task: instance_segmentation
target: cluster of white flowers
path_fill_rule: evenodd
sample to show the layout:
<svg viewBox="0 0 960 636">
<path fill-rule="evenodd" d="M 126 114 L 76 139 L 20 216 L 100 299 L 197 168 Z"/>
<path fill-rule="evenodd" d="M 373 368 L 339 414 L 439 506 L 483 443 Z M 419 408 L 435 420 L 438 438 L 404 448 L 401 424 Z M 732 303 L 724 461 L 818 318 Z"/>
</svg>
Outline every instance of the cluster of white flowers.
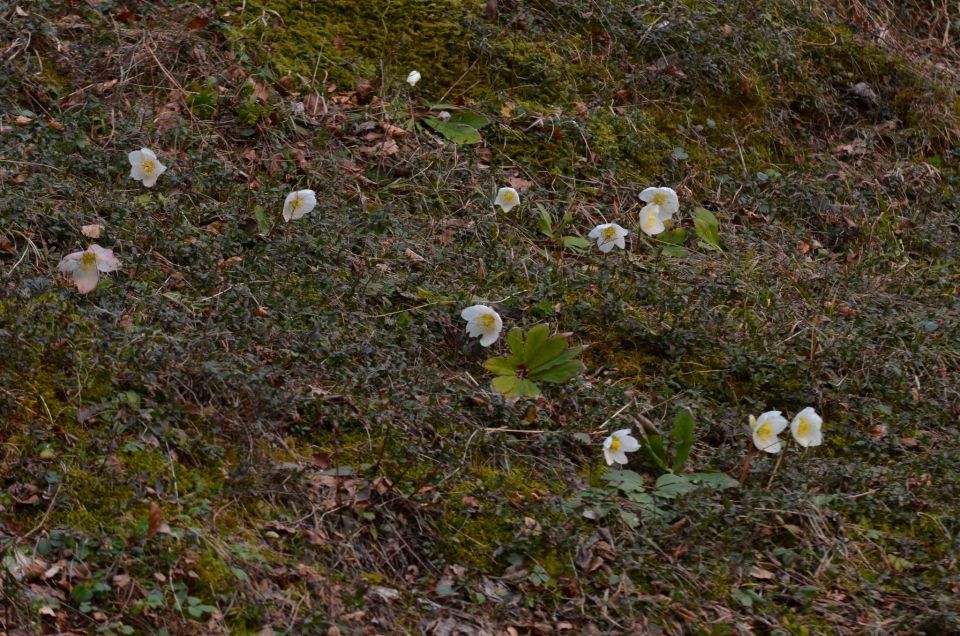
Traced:
<svg viewBox="0 0 960 636">
<path fill-rule="evenodd" d="M 749 415 L 749 423 L 754 445 L 759 450 L 773 454 L 779 453 L 782 449 L 782 445 L 778 435 L 788 427 L 788 420 L 778 411 L 768 411 L 757 417 Z M 805 448 L 822 445 L 822 433 L 821 429 L 823 421 L 813 407 L 806 407 L 797 414 L 789 424 L 793 437 L 797 443 Z"/>
</svg>

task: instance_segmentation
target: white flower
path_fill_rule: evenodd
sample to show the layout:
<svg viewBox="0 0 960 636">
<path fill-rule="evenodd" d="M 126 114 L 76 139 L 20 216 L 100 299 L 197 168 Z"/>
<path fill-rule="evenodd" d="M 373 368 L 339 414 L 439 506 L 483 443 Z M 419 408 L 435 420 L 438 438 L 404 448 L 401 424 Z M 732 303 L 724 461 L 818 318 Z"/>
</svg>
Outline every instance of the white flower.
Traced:
<svg viewBox="0 0 960 636">
<path fill-rule="evenodd" d="M 661 207 L 655 204 L 648 204 L 641 209 L 640 216 L 640 222 L 642 231 L 648 235 L 652 236 L 660 233 L 665 230 L 665 226 L 664 221 L 671 217 Z"/>
<path fill-rule="evenodd" d="M 628 233 L 628 231 L 616 223 L 608 223 L 596 226 L 588 235 L 588 238 L 597 240 L 597 245 L 601 252 L 607 253 L 611 251 L 615 246 L 621 249 L 625 249 L 625 237 Z"/>
<path fill-rule="evenodd" d="M 292 220 L 299 219 L 314 209 L 317 202 L 315 192 L 309 189 L 292 192 L 286 197 L 283 209 L 283 218 L 288 222 Z"/>
<path fill-rule="evenodd" d="M 795 417 L 791 423 L 791 431 L 795 440 L 803 447 L 818 446 L 822 444 L 822 435 L 821 428 L 823 420 L 816 412 L 813 407 L 807 407 L 800 411 Z"/>
<path fill-rule="evenodd" d="M 781 444 L 778 436 L 788 425 L 787 420 L 783 417 L 779 411 L 771 411 L 763 413 L 758 419 L 750 414 L 749 420 L 754 444 L 759 450 L 774 454 L 781 452 Z"/>
<path fill-rule="evenodd" d="M 118 259 L 114 256 L 112 250 L 93 244 L 85 251 L 74 252 L 65 256 L 57 268 L 64 273 L 72 273 L 74 282 L 79 292 L 85 294 L 95 289 L 98 283 L 100 272 L 106 273 L 117 270 L 120 266 Z"/>
<path fill-rule="evenodd" d="M 128 158 L 131 165 L 131 170 L 130 175 L 133 180 L 142 181 L 144 186 L 149 187 L 154 186 L 159 176 L 168 169 L 157 159 L 156 153 L 144 147 L 140 150 L 128 153 Z"/>
<path fill-rule="evenodd" d="M 672 218 L 673 214 L 677 213 L 679 209 L 679 202 L 677 193 L 673 189 L 665 187 L 660 188 L 650 187 L 642 191 L 639 197 L 644 202 L 658 206 L 661 212 L 660 220 L 666 220 Z"/>
<path fill-rule="evenodd" d="M 437 119 L 443 122 L 447 122 L 451 119 L 452 115 L 449 111 L 444 110 L 437 113 Z"/>
<path fill-rule="evenodd" d="M 511 187 L 504 187 L 499 189 L 495 200 L 493 204 L 501 206 L 504 212 L 508 212 L 520 203 L 520 198 L 517 190 Z"/>
<path fill-rule="evenodd" d="M 422 76 L 420 72 L 416 70 L 412 70 L 408 75 L 406 80 L 409 85 L 412 86 L 416 85 L 420 80 Z"/>
<path fill-rule="evenodd" d="M 470 337 L 480 337 L 480 345 L 487 347 L 494 343 L 498 338 L 503 326 L 502 320 L 498 313 L 492 309 L 483 305 L 476 305 L 465 308 L 461 313 L 461 318 L 467 321 L 466 331 Z"/>
<path fill-rule="evenodd" d="M 634 452 L 640 448 L 640 444 L 635 438 L 630 435 L 632 429 L 623 429 L 615 432 L 605 439 L 603 446 L 603 452 L 607 465 L 611 465 L 615 462 L 622 465 L 626 464 L 628 461 L 626 453 Z"/>
</svg>

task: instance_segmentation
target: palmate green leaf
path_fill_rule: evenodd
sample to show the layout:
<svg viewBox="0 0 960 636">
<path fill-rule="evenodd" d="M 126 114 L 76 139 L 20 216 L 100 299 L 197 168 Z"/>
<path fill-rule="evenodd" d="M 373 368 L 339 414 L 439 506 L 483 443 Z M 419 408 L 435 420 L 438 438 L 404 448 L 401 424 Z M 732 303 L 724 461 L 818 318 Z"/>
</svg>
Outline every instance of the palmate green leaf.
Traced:
<svg viewBox="0 0 960 636">
<path fill-rule="evenodd" d="M 687 478 L 704 486 L 719 490 L 739 487 L 739 482 L 725 473 L 714 472 L 712 473 L 690 473 L 686 474 Z"/>
<path fill-rule="evenodd" d="M 528 370 L 530 374 L 539 374 L 547 371 L 554 367 L 570 361 L 577 357 L 582 351 L 582 347 L 571 347 L 562 351 L 550 359 L 538 364 L 535 366 L 529 366 Z"/>
<path fill-rule="evenodd" d="M 580 361 L 569 361 L 558 365 L 555 365 L 543 371 L 538 372 L 529 376 L 533 380 L 541 381 L 556 384 L 563 383 L 571 379 L 583 370 L 584 366 Z"/>
<path fill-rule="evenodd" d="M 525 361 L 530 374 L 534 373 L 541 367 L 554 360 L 567 349 L 567 342 L 566 338 L 559 336 L 548 338 L 541 342 L 538 334 L 536 342 L 532 343 L 529 332 L 525 351 L 526 355 Z M 536 345 L 536 349 L 532 348 Z"/>
<path fill-rule="evenodd" d="M 666 473 L 656 480 L 656 488 L 653 492 L 654 495 L 664 498 L 673 498 L 694 491 L 697 487 L 687 476 L 670 473 Z"/>
<path fill-rule="evenodd" d="M 522 358 L 524 363 L 529 367 L 532 366 L 531 361 L 549 339 L 549 327 L 545 324 L 538 324 L 527 331 Z"/>
<path fill-rule="evenodd" d="M 540 396 L 540 390 L 537 385 L 530 381 L 525 379 L 521 379 L 515 376 L 498 376 L 492 380 L 493 389 L 509 398 L 534 397 Z"/>
<path fill-rule="evenodd" d="M 488 359 L 484 364 L 484 368 L 498 376 L 515 376 L 518 365 L 518 360 L 513 356 L 508 357 L 497 357 Z"/>
<path fill-rule="evenodd" d="M 689 250 L 683 246 L 675 245 L 667 245 L 661 248 L 661 253 L 666 256 L 674 258 L 684 258 L 689 256 Z"/>
<path fill-rule="evenodd" d="M 673 428 L 671 432 L 671 436 L 675 446 L 675 453 L 673 461 L 673 470 L 676 474 L 680 472 L 688 459 L 691 448 L 694 442 L 694 430 L 695 424 L 692 416 L 689 411 L 684 410 L 677 414 L 674 420 Z"/>
<path fill-rule="evenodd" d="M 507 341 L 513 355 L 517 357 L 522 362 L 523 358 L 524 344 L 524 339 L 522 330 L 518 327 L 513 327 L 508 334 Z"/>
<path fill-rule="evenodd" d="M 626 469 L 620 469 L 616 470 L 608 469 L 600 478 L 606 481 L 618 488 L 626 494 L 634 492 L 643 492 L 645 488 L 644 478 L 639 474 L 634 471 Z"/>
</svg>

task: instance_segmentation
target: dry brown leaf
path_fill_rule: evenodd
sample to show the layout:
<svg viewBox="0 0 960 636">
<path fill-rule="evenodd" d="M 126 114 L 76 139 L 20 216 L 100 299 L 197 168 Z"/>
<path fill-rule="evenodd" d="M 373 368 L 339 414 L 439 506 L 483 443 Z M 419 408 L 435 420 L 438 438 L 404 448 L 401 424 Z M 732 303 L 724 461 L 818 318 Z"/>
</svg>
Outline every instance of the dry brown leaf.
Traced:
<svg viewBox="0 0 960 636">
<path fill-rule="evenodd" d="M 81 228 L 81 233 L 85 236 L 89 238 L 96 239 L 100 238 L 102 232 L 104 228 L 104 226 L 100 224 L 91 224 L 87 225 L 83 225 Z"/>
<path fill-rule="evenodd" d="M 428 261 L 422 256 L 411 249 L 406 247 L 404 254 L 409 260 L 420 263 Z"/>
<path fill-rule="evenodd" d="M 757 566 L 751 567 L 750 574 L 751 576 L 757 579 L 764 580 L 771 580 L 775 578 L 775 574 L 768 570 L 761 568 Z"/>
<path fill-rule="evenodd" d="M 148 538 L 154 537 L 160 530 L 163 523 L 163 515 L 161 509 L 155 502 L 151 501 L 148 516 L 148 530 L 147 534 Z"/>
<path fill-rule="evenodd" d="M 521 192 L 529 188 L 534 185 L 533 182 L 517 177 L 511 177 L 508 181 L 511 187 Z"/>
<path fill-rule="evenodd" d="M 180 95 L 179 91 L 172 91 L 168 94 L 167 99 L 160 109 L 156 119 L 157 128 L 161 133 L 169 130 L 177 125 L 180 119 L 181 108 Z"/>
<path fill-rule="evenodd" d="M 250 82 L 253 88 L 253 94 L 260 102 L 265 103 L 269 100 L 269 86 L 265 83 L 253 81 L 252 78 Z"/>
<path fill-rule="evenodd" d="M 26 126 L 32 123 L 33 119 L 24 115 L 18 115 L 15 119 L 15 124 L 19 126 Z"/>
</svg>

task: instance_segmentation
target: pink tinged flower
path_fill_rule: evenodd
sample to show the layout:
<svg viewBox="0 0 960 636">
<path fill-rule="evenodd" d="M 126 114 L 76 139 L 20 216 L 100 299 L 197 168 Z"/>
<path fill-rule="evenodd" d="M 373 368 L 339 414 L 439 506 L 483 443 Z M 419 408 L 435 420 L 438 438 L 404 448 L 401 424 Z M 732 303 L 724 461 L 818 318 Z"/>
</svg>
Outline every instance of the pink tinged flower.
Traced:
<svg viewBox="0 0 960 636">
<path fill-rule="evenodd" d="M 76 252 L 66 255 L 61 261 L 58 268 L 61 272 L 72 274 L 74 282 L 79 292 L 85 294 L 94 290 L 98 284 L 100 273 L 107 273 L 119 269 L 120 265 L 119 261 L 113 254 L 112 250 L 93 244 L 85 251 Z"/>
<path fill-rule="evenodd" d="M 626 453 L 634 452 L 640 448 L 640 444 L 635 438 L 630 435 L 632 429 L 623 429 L 614 432 L 603 441 L 603 451 L 605 460 L 608 466 L 616 463 L 622 465 L 627 464 L 628 460 Z"/>
<path fill-rule="evenodd" d="M 139 150 L 128 153 L 128 159 L 131 165 L 130 177 L 137 181 L 141 181 L 145 187 L 150 187 L 154 186 L 157 180 L 167 169 L 158 159 L 156 154 L 148 148 L 143 148 Z"/>
</svg>

